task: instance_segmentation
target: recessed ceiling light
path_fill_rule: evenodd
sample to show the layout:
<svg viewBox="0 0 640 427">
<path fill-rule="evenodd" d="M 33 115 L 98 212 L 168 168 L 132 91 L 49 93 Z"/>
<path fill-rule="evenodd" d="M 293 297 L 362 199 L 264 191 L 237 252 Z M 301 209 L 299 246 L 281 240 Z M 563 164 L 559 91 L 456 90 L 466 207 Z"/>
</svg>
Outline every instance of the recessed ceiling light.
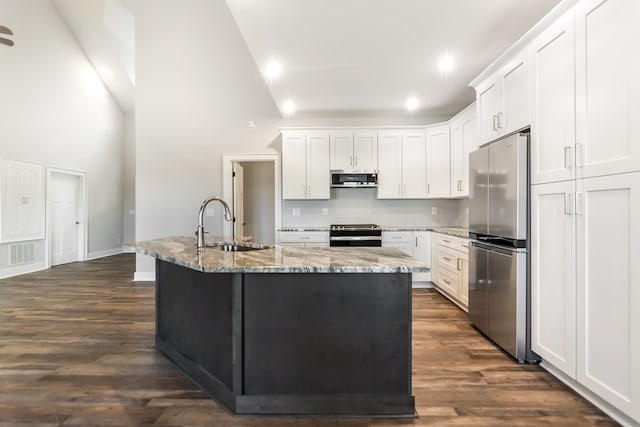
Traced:
<svg viewBox="0 0 640 427">
<path fill-rule="evenodd" d="M 272 61 L 266 66 L 265 71 L 265 76 L 268 81 L 270 81 L 277 77 L 281 74 L 282 70 L 282 66 L 279 62 L 275 61 Z"/>
<path fill-rule="evenodd" d="M 455 61 L 451 55 L 447 54 L 442 57 L 438 63 L 438 67 L 441 72 L 445 74 L 450 72 L 451 71 L 452 71 L 455 66 Z"/>
<path fill-rule="evenodd" d="M 407 101 L 406 104 L 407 108 L 409 112 L 413 112 L 418 106 L 418 100 L 416 96 L 410 96 Z"/>
<path fill-rule="evenodd" d="M 295 106 L 294 102 L 290 99 L 289 99 L 284 103 L 283 108 L 283 112 L 285 116 L 285 117 L 289 116 L 295 112 Z"/>
</svg>

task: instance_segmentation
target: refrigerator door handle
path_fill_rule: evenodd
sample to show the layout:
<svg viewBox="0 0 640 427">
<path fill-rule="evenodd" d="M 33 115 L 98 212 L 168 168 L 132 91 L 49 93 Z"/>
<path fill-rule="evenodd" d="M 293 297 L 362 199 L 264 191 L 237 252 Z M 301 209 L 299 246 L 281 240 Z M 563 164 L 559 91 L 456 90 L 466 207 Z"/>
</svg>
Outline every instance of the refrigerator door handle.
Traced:
<svg viewBox="0 0 640 427">
<path fill-rule="evenodd" d="M 471 241 L 469 246 L 475 247 L 491 252 L 499 253 L 499 254 L 512 256 L 514 253 L 523 252 L 520 250 L 512 249 L 487 243 L 476 241 Z"/>
</svg>

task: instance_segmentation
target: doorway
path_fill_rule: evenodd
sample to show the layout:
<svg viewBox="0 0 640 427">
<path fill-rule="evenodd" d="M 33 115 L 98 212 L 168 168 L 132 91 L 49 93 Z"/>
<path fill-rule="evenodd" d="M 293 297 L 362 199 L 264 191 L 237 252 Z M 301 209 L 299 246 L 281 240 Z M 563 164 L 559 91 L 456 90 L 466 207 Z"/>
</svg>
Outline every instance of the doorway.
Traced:
<svg viewBox="0 0 640 427">
<path fill-rule="evenodd" d="M 84 173 L 49 168 L 47 199 L 48 203 L 48 229 L 49 265 L 52 266 L 87 260 L 86 193 L 86 178 Z"/>
<path fill-rule="evenodd" d="M 277 243 L 278 239 L 277 229 L 281 226 L 280 158 L 278 154 L 228 154 L 223 156 L 223 198 L 233 206 L 233 214 L 236 220 L 234 224 L 236 237 L 250 237 L 252 241 L 269 244 Z M 231 223 L 225 223 L 225 235 L 231 235 Z"/>
</svg>

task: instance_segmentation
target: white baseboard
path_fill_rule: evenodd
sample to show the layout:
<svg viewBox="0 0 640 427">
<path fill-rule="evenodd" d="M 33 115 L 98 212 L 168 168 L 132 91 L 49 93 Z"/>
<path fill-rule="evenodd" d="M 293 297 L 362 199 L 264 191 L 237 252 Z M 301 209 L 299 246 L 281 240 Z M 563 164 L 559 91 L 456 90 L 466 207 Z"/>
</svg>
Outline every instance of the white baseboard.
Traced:
<svg viewBox="0 0 640 427">
<path fill-rule="evenodd" d="M 155 272 L 149 272 L 147 271 L 137 272 L 138 271 L 134 272 L 134 276 L 133 281 L 136 282 L 154 282 L 155 280 Z"/>
<path fill-rule="evenodd" d="M 549 372 L 588 401 L 622 425 L 628 427 L 639 426 L 640 424 L 595 394 L 572 378 L 568 376 L 551 364 L 543 360 L 540 364 L 540 366 Z"/>
<path fill-rule="evenodd" d="M 124 248 L 120 247 L 118 248 L 114 248 L 100 251 L 90 252 L 88 255 L 88 260 L 92 260 L 105 257 L 119 254 L 123 253 L 123 249 Z"/>
<path fill-rule="evenodd" d="M 48 267 L 45 262 L 37 262 L 39 263 L 34 263 L 13 267 L 2 269 L 0 269 L 0 279 L 3 279 L 13 277 L 20 275 L 31 273 L 48 269 Z"/>
</svg>

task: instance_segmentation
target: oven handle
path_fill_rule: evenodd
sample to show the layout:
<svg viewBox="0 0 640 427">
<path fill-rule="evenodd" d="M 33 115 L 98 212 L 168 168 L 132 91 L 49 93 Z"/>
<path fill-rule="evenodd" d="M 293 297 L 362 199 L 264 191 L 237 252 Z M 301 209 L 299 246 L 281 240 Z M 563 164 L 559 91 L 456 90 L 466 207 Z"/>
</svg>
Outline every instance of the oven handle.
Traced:
<svg viewBox="0 0 640 427">
<path fill-rule="evenodd" d="M 378 241 L 383 239 L 379 236 L 330 236 L 330 240 L 333 241 Z"/>
</svg>

